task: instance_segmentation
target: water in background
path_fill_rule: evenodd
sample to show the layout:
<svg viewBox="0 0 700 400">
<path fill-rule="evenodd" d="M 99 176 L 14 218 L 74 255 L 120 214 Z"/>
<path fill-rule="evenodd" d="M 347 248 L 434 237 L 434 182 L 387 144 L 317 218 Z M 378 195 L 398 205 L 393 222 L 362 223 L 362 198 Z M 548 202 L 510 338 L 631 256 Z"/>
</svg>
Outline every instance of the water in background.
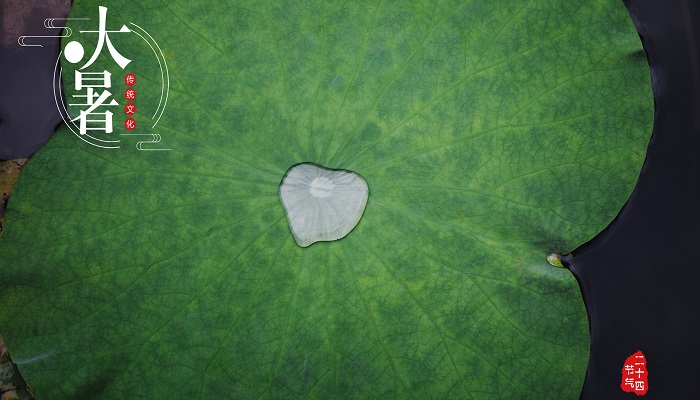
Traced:
<svg viewBox="0 0 700 400">
<path fill-rule="evenodd" d="M 700 357 L 700 264 L 695 253 L 700 249 L 700 3 L 692 0 L 624 0 L 640 34 L 650 65 L 655 104 L 654 128 L 645 163 L 635 190 L 620 215 L 604 232 L 565 258 L 578 280 L 588 309 L 591 332 L 591 352 L 582 399 L 621 399 L 638 397 L 620 390 L 623 365 L 627 357 L 640 349 L 646 357 L 648 373 L 648 391 L 644 399 L 683 399 L 700 398 L 696 362 Z"/>
</svg>

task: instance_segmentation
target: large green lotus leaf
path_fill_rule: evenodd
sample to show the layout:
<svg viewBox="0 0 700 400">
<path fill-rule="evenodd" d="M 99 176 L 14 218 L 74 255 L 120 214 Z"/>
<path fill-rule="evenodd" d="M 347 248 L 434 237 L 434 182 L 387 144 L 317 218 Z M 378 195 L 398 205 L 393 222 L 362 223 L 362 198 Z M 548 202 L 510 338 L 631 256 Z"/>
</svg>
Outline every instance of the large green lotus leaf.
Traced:
<svg viewBox="0 0 700 400">
<path fill-rule="evenodd" d="M 255 2 L 109 1 L 108 27 L 114 31 L 129 20 L 144 28 L 157 40 L 169 65 L 171 89 L 165 113 L 154 130 L 171 151 L 139 152 L 130 145 L 111 151 L 90 146 L 64 128 L 31 160 L 12 196 L 2 246 L 0 326 L 13 356 L 38 399 L 221 398 L 249 399 L 334 398 L 577 399 L 584 378 L 589 345 L 586 312 L 575 280 L 569 272 L 546 264 L 549 251 L 569 251 L 604 228 L 624 204 L 642 163 L 653 113 L 647 68 L 636 33 L 620 1 L 561 2 L 552 0 L 502 1 Z M 344 238 L 303 248 L 295 244 L 278 191 L 286 170 L 301 161 L 356 172 L 367 182 L 370 195 L 360 223 Z M 160 84 L 157 66 L 137 75 L 139 94 Z M 76 1 L 72 16 L 97 18 L 98 1 Z M 150 48 L 120 49 L 136 64 L 156 60 Z M 139 126 L 149 125 L 149 114 L 137 112 Z M 112 34 L 115 47 L 127 46 L 119 34 Z M 115 69 L 109 58 L 94 65 Z M 117 120 L 114 134 L 126 132 Z"/>
</svg>

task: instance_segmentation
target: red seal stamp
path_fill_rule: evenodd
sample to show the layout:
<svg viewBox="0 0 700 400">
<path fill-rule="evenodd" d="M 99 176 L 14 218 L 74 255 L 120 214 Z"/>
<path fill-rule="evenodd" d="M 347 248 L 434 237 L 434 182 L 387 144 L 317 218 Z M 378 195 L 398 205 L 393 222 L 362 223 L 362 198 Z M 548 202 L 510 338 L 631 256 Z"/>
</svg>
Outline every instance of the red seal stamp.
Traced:
<svg viewBox="0 0 700 400">
<path fill-rule="evenodd" d="M 644 355 L 641 351 L 637 351 L 626 359 L 622 368 L 622 379 L 620 387 L 625 392 L 632 392 L 639 396 L 645 395 L 648 389 L 648 372 L 646 366 L 646 359 Z"/>
</svg>

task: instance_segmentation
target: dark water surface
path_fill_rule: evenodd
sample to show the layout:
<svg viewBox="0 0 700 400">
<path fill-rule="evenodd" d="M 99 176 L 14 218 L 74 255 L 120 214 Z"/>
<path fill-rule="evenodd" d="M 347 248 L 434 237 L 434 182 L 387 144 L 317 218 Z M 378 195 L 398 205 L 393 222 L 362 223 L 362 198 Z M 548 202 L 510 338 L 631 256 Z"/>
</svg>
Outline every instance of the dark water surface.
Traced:
<svg viewBox="0 0 700 400">
<path fill-rule="evenodd" d="M 693 0 L 624 0 L 640 34 L 650 65 L 655 104 L 654 126 L 645 164 L 632 196 L 616 220 L 601 234 L 566 257 L 572 271 L 579 281 L 588 311 L 591 331 L 591 352 L 582 399 L 700 399 L 700 383 L 698 363 L 700 359 L 700 264 L 696 252 L 700 251 L 700 2 Z M 643 398 L 620 390 L 624 360 L 638 349 L 646 355 L 649 382 L 647 393 Z"/>
<path fill-rule="evenodd" d="M 49 29 L 44 26 L 44 19 L 65 17 L 70 7 L 69 0 L 49 0 L 38 2 L 18 2 L 11 4 L 3 4 L 4 0 L 0 0 L 0 161 L 9 159 L 26 158 L 34 154 L 51 136 L 62 120 L 55 103 L 53 92 L 53 72 L 59 52 L 61 29 Z M 25 35 L 38 37 L 28 37 L 23 43 L 33 46 L 19 47 L 18 38 Z"/>
</svg>

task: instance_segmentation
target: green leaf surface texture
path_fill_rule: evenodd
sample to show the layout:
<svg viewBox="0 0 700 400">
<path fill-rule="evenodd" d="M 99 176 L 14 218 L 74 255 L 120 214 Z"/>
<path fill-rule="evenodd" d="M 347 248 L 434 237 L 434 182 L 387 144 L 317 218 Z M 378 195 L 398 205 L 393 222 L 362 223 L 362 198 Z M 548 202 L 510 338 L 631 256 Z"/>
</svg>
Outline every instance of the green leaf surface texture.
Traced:
<svg viewBox="0 0 700 400">
<path fill-rule="evenodd" d="M 577 283 L 569 271 L 546 264 L 549 251 L 568 252 L 606 227 L 626 202 L 643 162 L 654 112 L 648 70 L 639 39 L 621 1 L 486 1 L 194 1 L 109 1 L 108 30 L 132 21 L 148 31 L 161 47 L 171 73 L 167 110 L 154 129 L 171 151 L 138 152 L 132 145 L 109 151 L 88 145 L 64 127 L 27 165 L 12 195 L 0 249 L 0 329 L 15 360 L 37 399 L 577 399 L 584 379 L 589 347 L 587 316 Z M 369 199 L 359 224 L 343 239 L 302 248 L 294 242 L 279 196 L 279 184 L 290 166 L 304 162 L 356 172 L 368 183 Z M 140 105 L 158 99 L 160 71 L 137 74 Z M 156 61 L 152 49 L 130 48 L 114 33 L 112 43 L 137 66 Z M 72 18 L 90 17 L 96 29 L 99 2 L 75 0 Z M 111 69 L 117 82 L 122 72 L 108 57 L 99 59 L 92 70 Z M 151 124 L 150 114 L 136 112 L 139 127 Z M 70 74 L 65 74 L 67 98 L 75 94 Z M 115 116 L 115 135 L 127 132 Z"/>
</svg>

